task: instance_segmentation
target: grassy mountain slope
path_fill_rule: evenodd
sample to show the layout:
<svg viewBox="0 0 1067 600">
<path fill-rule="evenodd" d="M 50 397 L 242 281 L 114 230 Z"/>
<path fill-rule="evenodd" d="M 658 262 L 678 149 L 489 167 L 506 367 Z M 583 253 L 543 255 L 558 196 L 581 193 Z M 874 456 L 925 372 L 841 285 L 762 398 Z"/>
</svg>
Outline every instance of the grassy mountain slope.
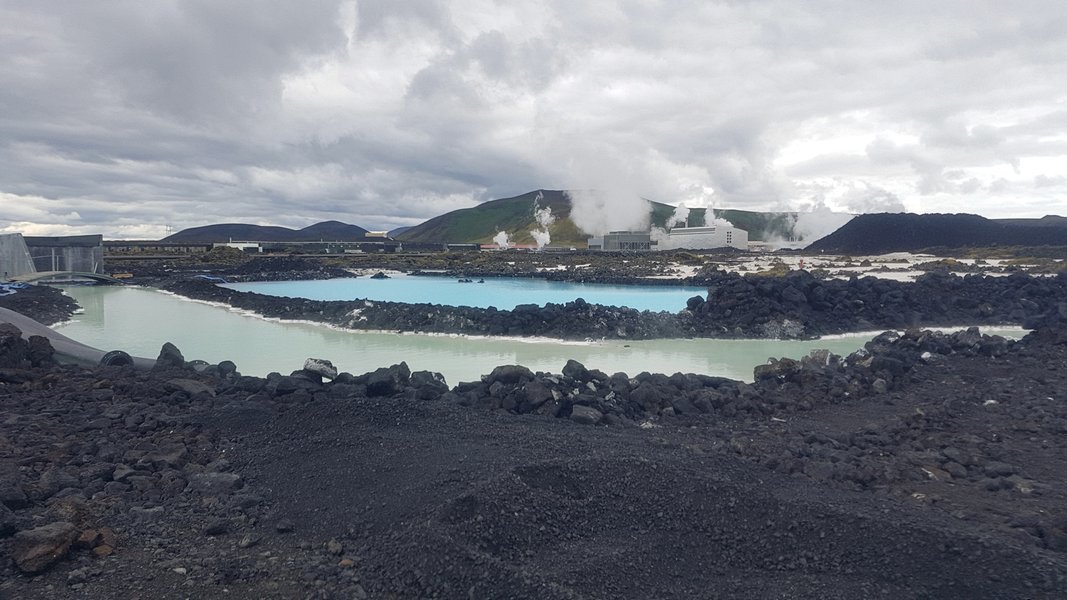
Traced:
<svg viewBox="0 0 1067 600">
<path fill-rule="evenodd" d="M 579 230 L 569 218 L 571 208 L 570 201 L 563 190 L 542 190 L 529 192 L 515 197 L 488 201 L 476 207 L 448 212 L 398 234 L 397 239 L 415 242 L 490 243 L 497 232 L 506 231 L 512 243 L 527 244 L 534 243 L 529 231 L 537 227 L 534 215 L 534 200 L 539 192 L 543 197 L 538 206 L 551 208 L 556 221 L 549 229 L 553 246 L 585 247 L 588 235 Z M 796 213 L 766 213 L 738 210 L 720 210 L 715 215 L 730 221 L 736 226 L 747 231 L 751 240 L 765 240 L 770 236 L 787 238 L 791 235 Z M 651 224 L 663 226 L 676 209 L 672 205 L 649 201 Z M 705 208 L 691 209 L 688 220 L 689 226 L 698 226 L 704 223 Z"/>
<path fill-rule="evenodd" d="M 730 222 L 736 227 L 749 232 L 749 239 L 753 241 L 763 241 L 776 238 L 787 239 L 792 235 L 794 224 L 796 220 L 796 213 L 782 212 L 759 212 L 729 209 L 714 210 L 716 218 L 724 219 Z M 674 212 L 675 207 L 658 202 L 650 201 L 652 208 L 651 223 L 662 227 Z M 687 219 L 687 226 L 701 226 L 705 224 L 706 208 L 692 208 Z"/>
<path fill-rule="evenodd" d="M 569 219 L 571 205 L 562 190 L 538 190 L 510 198 L 487 201 L 473 208 L 456 210 L 433 218 L 419 225 L 412 227 L 398 235 L 400 241 L 470 243 L 491 243 L 494 236 L 501 231 L 507 231 L 512 243 L 531 244 L 533 239 L 529 231 L 538 227 L 534 215 L 534 201 L 540 191 L 543 197 L 538 203 L 541 208 L 550 207 L 557 220 L 549 229 L 553 245 L 584 245 L 587 236 L 581 234 Z"/>
</svg>

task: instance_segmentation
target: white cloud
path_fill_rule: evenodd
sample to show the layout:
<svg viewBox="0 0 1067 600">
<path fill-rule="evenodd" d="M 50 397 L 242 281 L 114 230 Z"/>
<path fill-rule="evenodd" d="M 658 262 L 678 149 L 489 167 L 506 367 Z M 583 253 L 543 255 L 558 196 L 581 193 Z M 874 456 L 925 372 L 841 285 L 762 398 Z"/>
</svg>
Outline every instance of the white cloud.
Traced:
<svg viewBox="0 0 1067 600">
<path fill-rule="evenodd" d="M 442 212 L 538 188 L 604 189 L 679 204 L 754 209 L 796 208 L 820 198 L 840 210 L 893 207 L 936 212 L 963 210 L 994 216 L 1067 214 L 1062 165 L 1067 163 L 1066 5 L 1056 0 L 1009 4 L 953 0 L 937 3 L 842 3 L 833 1 L 740 3 L 673 2 L 664 3 L 456 0 L 321 0 L 289 5 L 201 0 L 72 4 L 46 1 L 0 5 L 0 192 L 51 208 L 23 220 L 0 207 L 1 228 L 20 223 L 105 229 L 126 218 L 181 227 L 235 219 L 302 227 L 326 216 L 378 229 L 428 218 Z"/>
</svg>

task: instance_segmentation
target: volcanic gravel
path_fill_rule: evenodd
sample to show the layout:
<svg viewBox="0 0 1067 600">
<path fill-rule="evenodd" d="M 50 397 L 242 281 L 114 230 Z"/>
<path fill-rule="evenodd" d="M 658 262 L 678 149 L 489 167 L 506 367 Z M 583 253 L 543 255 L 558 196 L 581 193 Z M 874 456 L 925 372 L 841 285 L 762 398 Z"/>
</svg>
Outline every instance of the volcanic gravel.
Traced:
<svg viewBox="0 0 1067 600">
<path fill-rule="evenodd" d="M 448 388 L 432 375 L 400 365 L 359 376 L 332 373 L 321 361 L 287 375 L 244 377 L 231 364 L 187 363 L 173 347 L 165 347 L 157 370 L 52 366 L 39 345 L 0 331 L 0 554 L 12 558 L 1 567 L 0 597 L 9 598 L 915 598 L 1062 598 L 1067 590 L 1067 423 L 1067 305 L 1034 320 L 1037 331 L 1017 344 L 971 331 L 949 336 L 917 331 L 883 336 L 852 358 L 817 354 L 810 361 L 778 361 L 759 369 L 753 385 L 696 376 L 612 378 L 569 362 L 558 375 L 505 366 L 472 385 Z M 736 399 L 687 414 L 672 399 L 733 387 Z M 547 415 L 506 401 L 537 383 L 559 404 Z M 653 388 L 661 401 L 649 405 L 641 388 Z M 608 404 L 629 417 L 610 421 Z"/>
<path fill-rule="evenodd" d="M 69 319 L 79 307 L 75 301 L 58 289 L 43 285 L 29 285 L 12 294 L 0 296 L 0 307 L 12 310 L 46 325 L 52 325 Z"/>
</svg>

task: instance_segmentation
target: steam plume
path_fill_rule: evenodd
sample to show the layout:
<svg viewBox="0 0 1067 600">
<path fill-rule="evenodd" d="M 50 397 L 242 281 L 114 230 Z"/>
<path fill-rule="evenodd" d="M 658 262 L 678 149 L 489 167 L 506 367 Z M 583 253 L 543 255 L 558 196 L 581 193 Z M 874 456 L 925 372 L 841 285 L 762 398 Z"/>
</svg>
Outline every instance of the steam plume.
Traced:
<svg viewBox="0 0 1067 600">
<path fill-rule="evenodd" d="M 555 217 L 552 213 L 550 206 L 540 207 L 539 203 L 543 198 L 543 193 L 539 191 L 535 197 L 533 209 L 535 219 L 539 225 L 539 229 L 531 230 L 530 233 L 536 243 L 538 251 L 550 243 L 551 239 L 549 228 L 555 221 Z"/>
<path fill-rule="evenodd" d="M 502 249 L 506 249 L 510 247 L 510 242 L 508 233 L 505 231 L 500 231 L 494 236 L 493 241 L 498 247 Z"/>
<path fill-rule="evenodd" d="M 665 224 L 665 228 L 669 230 L 679 225 L 686 225 L 688 222 L 688 217 L 691 210 L 681 203 L 674 211 L 672 215 L 668 219 Z"/>
<path fill-rule="evenodd" d="M 631 192 L 623 191 L 614 192 L 603 190 L 574 190 L 565 192 L 571 201 L 571 219 L 578 228 L 587 235 L 601 236 L 612 231 L 631 230 L 648 230 L 650 219 L 650 207 L 648 201 Z"/>
<path fill-rule="evenodd" d="M 705 228 L 713 226 L 720 227 L 734 227 L 734 225 L 728 220 L 717 215 L 714 208 L 710 207 L 706 209 L 704 223 Z"/>
</svg>

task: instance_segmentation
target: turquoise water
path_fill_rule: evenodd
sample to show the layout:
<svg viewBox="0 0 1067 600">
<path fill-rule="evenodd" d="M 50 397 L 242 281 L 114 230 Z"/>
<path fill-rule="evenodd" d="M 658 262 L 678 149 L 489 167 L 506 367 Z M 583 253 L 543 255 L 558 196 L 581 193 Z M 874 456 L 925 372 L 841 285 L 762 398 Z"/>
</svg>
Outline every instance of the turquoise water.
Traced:
<svg viewBox="0 0 1067 600">
<path fill-rule="evenodd" d="M 561 304 L 581 298 L 590 303 L 612 306 L 622 306 L 643 310 L 677 312 L 685 308 L 687 299 L 695 295 L 706 295 L 707 290 L 697 287 L 612 285 L 557 282 L 526 278 L 485 278 L 483 283 L 460 283 L 457 279 L 434 276 L 415 276 L 397 275 L 387 279 L 377 280 L 366 277 L 305 281 L 258 282 L 225 284 L 230 289 L 276 296 L 306 298 L 316 300 L 342 300 L 365 299 L 409 303 L 425 303 L 509 310 L 520 304 Z"/>
<path fill-rule="evenodd" d="M 559 373 L 569 358 L 607 373 L 624 372 L 632 376 L 644 371 L 665 373 L 692 372 L 751 381 L 754 367 L 772 357 L 799 358 L 820 347 L 845 356 L 861 347 L 874 334 L 860 334 L 809 341 L 678 339 L 581 343 L 541 340 L 349 331 L 308 323 L 265 320 L 227 307 L 191 301 L 147 288 L 94 286 L 65 289 L 85 311 L 55 329 L 78 341 L 104 350 L 121 349 L 138 356 L 156 358 L 164 341 L 176 344 L 188 360 L 199 359 L 214 363 L 232 359 L 243 374 L 263 376 L 272 371 L 287 373 L 302 368 L 305 358 L 329 358 L 340 370 L 358 374 L 405 361 L 414 370 L 430 370 L 442 373 L 450 385 L 476 380 L 501 364 L 522 364 L 536 371 Z M 982 331 L 1018 337 L 1021 329 Z"/>
</svg>

